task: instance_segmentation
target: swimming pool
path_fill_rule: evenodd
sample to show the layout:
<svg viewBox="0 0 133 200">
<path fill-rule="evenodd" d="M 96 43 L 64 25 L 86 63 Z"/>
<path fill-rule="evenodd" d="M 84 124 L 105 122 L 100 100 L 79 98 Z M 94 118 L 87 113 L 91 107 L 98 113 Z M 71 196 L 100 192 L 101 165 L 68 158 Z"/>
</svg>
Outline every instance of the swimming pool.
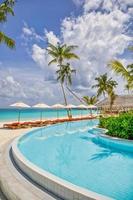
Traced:
<svg viewBox="0 0 133 200">
<path fill-rule="evenodd" d="M 37 170 L 39 169 L 41 174 L 44 170 L 44 172 L 48 172 L 48 175 L 51 174 L 60 179 L 66 181 L 63 185 L 69 183 L 73 184 L 69 186 L 77 185 L 78 190 L 86 189 L 84 191 L 91 191 L 105 196 L 105 200 L 107 196 L 108 197 L 118 200 L 133 200 L 133 143 L 121 141 L 114 141 L 107 138 L 100 137 L 99 134 L 103 132 L 101 129 L 97 129 L 98 120 L 90 120 L 88 121 L 72 122 L 55 125 L 33 131 L 19 138 L 15 141 L 16 149 L 15 149 L 13 145 L 13 149 L 14 155 L 16 150 L 21 153 L 18 155 L 24 157 L 26 161 L 30 164 L 32 163 Z M 21 168 L 22 162 L 18 162 L 18 158 L 15 157 L 16 162 L 18 163 Z M 30 166 L 26 172 L 30 176 Z M 34 179 L 32 176 L 33 173 L 31 173 L 31 177 Z M 95 199 L 101 199 L 98 197 Z M 39 179 L 39 184 L 41 181 Z M 48 189 L 51 187 L 49 185 Z"/>
</svg>

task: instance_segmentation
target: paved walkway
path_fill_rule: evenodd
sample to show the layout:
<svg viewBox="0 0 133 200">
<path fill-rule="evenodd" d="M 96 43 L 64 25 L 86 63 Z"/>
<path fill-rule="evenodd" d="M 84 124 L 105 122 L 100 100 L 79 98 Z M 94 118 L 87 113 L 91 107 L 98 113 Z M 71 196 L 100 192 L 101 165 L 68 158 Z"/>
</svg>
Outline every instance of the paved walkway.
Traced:
<svg viewBox="0 0 133 200">
<path fill-rule="evenodd" d="M 29 131 L 29 129 L 25 130 L 27 129 L 13 130 L 8 130 L 1 128 L 3 127 L 3 123 L 0 123 L 0 159 L 1 157 L 1 150 L 4 144 L 5 144 L 9 141 L 21 134 L 27 131 Z M 1 185 L 0 187 L 0 200 L 7 200 L 4 196 L 1 190 Z"/>
<path fill-rule="evenodd" d="M 12 141 L 13 139 L 22 134 L 38 128 L 19 129 L 15 130 L 13 130 L 3 129 L 3 123 L 0 123 L 0 170 L 0 200 L 7 200 L 4 196 L 1 191 L 2 189 L 2 184 L 7 186 L 3 189 L 7 191 L 6 192 L 9 197 L 11 193 L 11 195 L 13 197 L 9 198 L 8 199 L 13 200 L 57 200 L 61 200 L 50 193 L 46 191 L 41 190 L 33 184 L 31 183 L 26 179 L 14 168 L 12 164 L 9 163 L 12 161 L 8 161 L 7 163 L 7 159 L 5 155 L 5 152 L 7 152 L 7 144 L 9 145 Z M 5 148 L 6 146 L 6 150 Z"/>
<path fill-rule="evenodd" d="M 1 191 L 0 189 L 0 200 L 7 200 L 4 196 L 2 192 Z"/>
</svg>

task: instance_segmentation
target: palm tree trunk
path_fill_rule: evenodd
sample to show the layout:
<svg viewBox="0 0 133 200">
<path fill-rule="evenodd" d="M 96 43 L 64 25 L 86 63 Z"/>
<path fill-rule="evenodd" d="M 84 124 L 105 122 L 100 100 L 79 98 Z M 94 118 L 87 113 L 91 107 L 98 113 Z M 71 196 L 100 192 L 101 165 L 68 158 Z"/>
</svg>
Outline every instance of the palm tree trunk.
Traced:
<svg viewBox="0 0 133 200">
<path fill-rule="evenodd" d="M 61 85 L 62 90 L 64 98 L 65 104 L 66 107 L 67 105 L 67 100 L 65 92 L 63 83 L 60 83 Z M 59 60 L 59 65 L 61 70 L 62 63 L 62 60 Z M 67 107 L 67 112 L 68 118 L 70 118 L 69 109 Z"/>
<path fill-rule="evenodd" d="M 84 100 L 83 102 L 82 99 L 79 97 L 67 86 L 68 91 L 78 100 L 82 103 L 84 104 Z"/>
<path fill-rule="evenodd" d="M 60 82 L 62 90 L 65 103 L 65 106 L 67 106 L 67 100 L 64 88 L 64 85 L 61 83 Z M 69 109 L 67 107 L 67 113 L 69 119 L 70 116 Z"/>
</svg>

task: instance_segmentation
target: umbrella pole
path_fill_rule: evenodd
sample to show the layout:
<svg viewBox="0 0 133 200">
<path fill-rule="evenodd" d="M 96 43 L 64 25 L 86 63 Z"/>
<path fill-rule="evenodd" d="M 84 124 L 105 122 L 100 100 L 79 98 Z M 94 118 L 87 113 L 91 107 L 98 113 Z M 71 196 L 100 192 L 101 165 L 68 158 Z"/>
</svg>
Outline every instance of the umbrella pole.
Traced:
<svg viewBox="0 0 133 200">
<path fill-rule="evenodd" d="M 41 109 L 40 120 L 42 123 L 42 111 Z"/>
<path fill-rule="evenodd" d="M 18 117 L 18 124 L 20 121 L 20 114 L 21 110 L 19 110 Z"/>
<path fill-rule="evenodd" d="M 57 120 L 59 117 L 58 108 L 57 111 Z"/>
<path fill-rule="evenodd" d="M 92 115 L 92 107 L 90 111 L 91 111 L 91 117 Z"/>
</svg>

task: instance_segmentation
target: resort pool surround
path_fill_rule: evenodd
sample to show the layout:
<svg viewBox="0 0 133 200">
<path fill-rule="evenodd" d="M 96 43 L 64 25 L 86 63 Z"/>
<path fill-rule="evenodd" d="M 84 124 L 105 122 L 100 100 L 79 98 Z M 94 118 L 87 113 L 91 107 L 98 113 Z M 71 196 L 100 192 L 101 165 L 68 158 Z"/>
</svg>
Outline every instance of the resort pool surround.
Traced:
<svg viewBox="0 0 133 200">
<path fill-rule="evenodd" d="M 114 140 L 103 136 L 104 130 L 96 128 L 99 120 L 86 120 L 88 121 L 72 122 L 54 125 L 36 130 L 26 134 L 14 141 L 12 148 L 14 159 L 21 169 L 30 177 L 35 181 L 54 193 L 63 198 L 72 200 L 77 195 L 79 199 L 106 199 L 110 198 L 120 200 L 132 200 L 133 194 L 132 187 L 133 189 L 133 175 L 132 171 L 133 167 L 133 146 L 132 142 L 127 142 L 119 140 Z"/>
</svg>

